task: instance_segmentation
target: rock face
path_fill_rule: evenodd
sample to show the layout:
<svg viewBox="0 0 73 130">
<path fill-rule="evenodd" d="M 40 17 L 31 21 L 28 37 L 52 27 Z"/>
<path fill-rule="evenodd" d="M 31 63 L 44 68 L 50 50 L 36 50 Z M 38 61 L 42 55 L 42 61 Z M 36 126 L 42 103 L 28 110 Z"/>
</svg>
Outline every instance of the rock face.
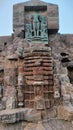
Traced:
<svg viewBox="0 0 73 130">
<path fill-rule="evenodd" d="M 0 37 L 0 120 L 1 124 L 0 125 L 0 129 L 7 130 L 15 129 L 15 130 L 19 129 L 23 130 L 34 129 L 38 130 L 39 129 L 43 130 L 47 129 L 54 130 L 60 129 L 59 127 L 60 123 L 58 119 L 60 119 L 71 121 L 73 120 L 73 35 L 69 34 L 60 34 L 58 33 L 59 25 L 58 6 L 54 4 L 49 4 L 41 1 L 32 0 L 30 1 L 14 5 L 13 8 L 13 27 L 14 33 L 10 36 L 4 36 Z M 71 124 L 67 126 L 71 130 L 72 129 Z M 51 123 L 47 120 L 51 121 L 51 119 L 55 120 Z M 67 127 L 63 127 L 60 128 L 65 130 Z M 41 123 L 45 120 L 46 122 L 45 123 Z M 58 121 L 56 122 L 55 118 L 57 119 Z M 56 127 L 56 123 L 59 125 L 57 126 Z M 65 125 L 65 120 L 64 123 Z M 32 122 L 30 123 L 27 122 Z"/>
</svg>

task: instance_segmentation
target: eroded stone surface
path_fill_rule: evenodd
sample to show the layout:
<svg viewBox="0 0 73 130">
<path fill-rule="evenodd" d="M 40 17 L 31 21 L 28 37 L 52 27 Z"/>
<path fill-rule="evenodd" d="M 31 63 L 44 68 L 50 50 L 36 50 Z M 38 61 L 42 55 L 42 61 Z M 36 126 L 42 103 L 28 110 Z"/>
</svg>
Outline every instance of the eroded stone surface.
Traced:
<svg viewBox="0 0 73 130">
<path fill-rule="evenodd" d="M 70 121 L 73 120 L 73 106 L 69 105 L 70 106 L 59 106 L 58 109 L 58 117 L 61 119 Z"/>
<path fill-rule="evenodd" d="M 64 120 L 71 121 L 72 123 L 73 117 L 73 33 L 72 35 L 62 34 L 57 33 L 59 28 L 58 9 L 57 5 L 51 4 L 46 3 L 39 0 L 38 1 L 34 0 L 14 5 L 13 8 L 13 27 L 14 33 L 10 36 L 4 36 L 0 37 L 0 120 L 3 124 L 4 125 L 0 124 L 0 129 L 3 130 L 19 129 L 24 130 L 40 130 L 38 129 L 45 130 L 58 130 L 62 129 L 63 130 L 68 129 L 72 130 L 73 128 L 69 122 L 66 123 Z M 58 119 L 62 119 L 64 121 L 62 121 Z M 19 124 L 16 123 L 18 122 Z M 30 122 L 32 123 L 27 123 Z"/>
<path fill-rule="evenodd" d="M 18 109 L 13 109 L 11 110 L 9 109 L 1 111 L 0 116 L 0 122 L 5 123 L 11 124 L 14 123 L 21 121 L 25 121 L 24 120 L 28 122 L 36 122 L 40 120 L 41 120 L 41 113 L 35 110 L 27 108 L 22 108 Z"/>
</svg>

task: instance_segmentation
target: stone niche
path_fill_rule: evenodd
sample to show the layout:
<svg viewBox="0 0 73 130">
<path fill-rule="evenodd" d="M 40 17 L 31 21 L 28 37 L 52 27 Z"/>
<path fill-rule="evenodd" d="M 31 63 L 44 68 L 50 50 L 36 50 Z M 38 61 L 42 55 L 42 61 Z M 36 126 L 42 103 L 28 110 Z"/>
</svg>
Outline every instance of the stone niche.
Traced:
<svg viewBox="0 0 73 130">
<path fill-rule="evenodd" d="M 39 41 L 39 40 L 43 42 L 46 42 L 48 45 L 48 31 L 47 18 L 46 17 L 39 14 L 36 14 L 37 13 L 28 16 L 31 18 L 29 19 L 30 23 L 25 24 L 25 38 L 29 41 Z"/>
</svg>

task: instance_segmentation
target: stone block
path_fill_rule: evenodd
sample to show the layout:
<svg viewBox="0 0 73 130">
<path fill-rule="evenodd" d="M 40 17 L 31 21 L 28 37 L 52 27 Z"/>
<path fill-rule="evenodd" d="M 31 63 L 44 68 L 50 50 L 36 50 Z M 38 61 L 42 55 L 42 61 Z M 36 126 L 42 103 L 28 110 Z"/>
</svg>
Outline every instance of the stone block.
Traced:
<svg viewBox="0 0 73 130">
<path fill-rule="evenodd" d="M 35 110 L 27 108 L 17 108 L 19 109 L 15 109 L 9 110 L 10 109 L 1 111 L 0 116 L 0 122 L 8 124 L 12 124 L 20 121 L 35 122 L 39 122 L 37 121 L 41 120 L 41 112 L 39 112 Z"/>
<path fill-rule="evenodd" d="M 18 85 L 23 86 L 24 84 L 24 77 L 21 75 L 19 75 L 18 78 Z"/>
<path fill-rule="evenodd" d="M 71 105 L 67 106 L 58 106 L 58 110 L 57 108 L 58 112 L 58 118 L 61 119 L 69 121 L 73 120 L 73 106 Z"/>
<path fill-rule="evenodd" d="M 25 120 L 31 122 L 29 121 L 34 122 L 41 120 L 41 113 L 35 110 L 29 109 L 28 112 L 25 113 Z"/>
<path fill-rule="evenodd" d="M 16 108 L 16 102 L 14 97 L 9 97 L 6 102 L 6 109 L 12 109 Z"/>
<path fill-rule="evenodd" d="M 53 29 L 58 29 L 59 28 L 59 24 L 58 19 L 59 21 L 58 17 L 48 17 L 48 22 L 49 20 L 48 24 L 48 28 L 52 30 Z"/>
<path fill-rule="evenodd" d="M 63 94 L 63 105 L 69 105 L 70 103 L 70 95 L 69 94 L 65 94 L 64 96 Z"/>
<path fill-rule="evenodd" d="M 51 5 L 48 5 L 48 7 L 47 11 L 48 17 L 58 17 L 58 6 L 53 4 L 54 5 L 49 4 Z"/>
</svg>

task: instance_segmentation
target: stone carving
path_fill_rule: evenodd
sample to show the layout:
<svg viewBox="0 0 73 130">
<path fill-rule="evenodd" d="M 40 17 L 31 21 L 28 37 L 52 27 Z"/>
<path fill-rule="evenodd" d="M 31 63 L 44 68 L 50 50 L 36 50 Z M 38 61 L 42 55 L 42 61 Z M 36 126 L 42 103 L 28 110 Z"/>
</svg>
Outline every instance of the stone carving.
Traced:
<svg viewBox="0 0 73 130">
<path fill-rule="evenodd" d="M 44 40 L 48 40 L 47 31 L 47 18 L 43 16 L 42 15 L 41 27 L 41 35 L 43 39 Z"/>
<path fill-rule="evenodd" d="M 25 35 L 26 39 L 28 39 L 30 41 L 32 37 L 31 32 L 31 24 L 26 24 L 25 29 Z"/>
<path fill-rule="evenodd" d="M 25 35 L 26 39 L 30 41 L 31 40 L 37 40 L 48 41 L 48 35 L 47 28 L 48 30 L 47 23 L 47 18 L 44 16 L 42 16 L 38 14 L 33 14 L 31 17 L 31 21 L 30 19 L 31 23 L 30 24 L 26 24 L 25 27 Z"/>
<path fill-rule="evenodd" d="M 34 14 L 32 17 L 33 20 L 31 26 L 32 24 L 32 36 L 37 37 L 39 36 L 40 23 L 39 17 L 40 18 L 38 14 Z"/>
<path fill-rule="evenodd" d="M 37 110 L 41 110 L 45 109 L 45 101 L 42 97 L 38 96 L 40 97 L 36 97 L 35 101 L 36 107 Z"/>
<path fill-rule="evenodd" d="M 29 50 L 29 53 L 25 53 L 25 56 L 23 62 L 23 69 L 24 67 L 22 74 L 23 72 L 25 80 L 24 93 L 24 106 L 27 107 L 33 108 L 41 110 L 41 109 L 50 108 L 53 103 L 53 101 L 52 103 L 50 99 L 49 101 L 49 95 L 51 95 L 52 100 L 53 98 L 53 70 L 52 65 L 53 65 L 52 61 L 51 52 L 51 48 L 49 47 L 41 46 L 43 47 L 37 46 L 34 44 L 34 45 L 31 49 L 30 48 L 31 52 Z"/>
<path fill-rule="evenodd" d="M 62 123 L 59 123 L 59 126 L 57 124 L 58 117 L 59 114 L 61 119 L 61 115 L 60 114 L 63 114 L 63 119 L 69 119 L 73 120 L 73 84 L 72 86 L 73 81 L 71 82 L 73 74 L 73 64 L 67 63 L 69 60 L 70 62 L 73 57 L 71 53 L 72 52 L 73 54 L 73 36 L 61 35 L 63 34 L 58 33 L 58 25 L 57 27 L 58 22 L 58 18 L 55 14 L 53 19 L 52 11 L 53 12 L 58 15 L 56 8 L 58 9 L 57 5 L 49 4 L 49 7 L 44 1 L 42 4 L 37 0 L 32 0 L 31 2 L 27 2 L 22 4 L 18 4 L 14 5 L 13 9 L 14 15 L 17 13 L 19 21 L 18 23 L 17 20 L 16 16 L 15 15 L 13 20 L 16 21 L 16 25 L 15 23 L 13 24 L 14 28 L 14 34 L 11 36 L 6 36 L 0 37 L 0 92 L 0 130 L 12 130 L 11 124 L 15 125 L 15 130 L 26 129 L 38 130 L 61 129 L 60 124 L 62 127 Z M 27 126 L 27 122 L 35 122 L 35 123 L 37 127 L 31 128 L 30 127 L 22 128 L 21 129 L 22 125 L 25 125 L 25 120 Z M 7 124 L 9 125 L 5 124 L 6 129 L 1 128 L 2 123 L 4 127 L 4 124 L 5 123 L 9 123 Z M 68 55 L 64 53 L 63 52 L 63 51 L 67 51 L 70 55 L 68 58 Z M 59 105 L 63 108 L 59 108 L 59 113 L 57 109 L 57 107 L 58 109 Z M 41 121 L 42 125 L 37 123 L 37 122 Z M 54 124 L 52 126 L 48 125 L 48 123 Z M 18 127 L 18 126 L 21 122 L 21 127 Z M 63 129 L 65 128 L 64 123 L 63 124 Z M 49 42 L 49 44 L 45 45 L 45 44 Z M 54 120 L 55 117 L 57 120 Z M 46 120 L 48 119 L 51 121 Z M 67 116 L 67 118 L 64 117 Z M 45 118 L 46 122 L 44 120 Z M 49 31 L 49 36 L 48 34 Z M 54 122 L 52 123 L 53 120 Z M 71 130 L 69 127 L 68 128 Z"/>
</svg>

